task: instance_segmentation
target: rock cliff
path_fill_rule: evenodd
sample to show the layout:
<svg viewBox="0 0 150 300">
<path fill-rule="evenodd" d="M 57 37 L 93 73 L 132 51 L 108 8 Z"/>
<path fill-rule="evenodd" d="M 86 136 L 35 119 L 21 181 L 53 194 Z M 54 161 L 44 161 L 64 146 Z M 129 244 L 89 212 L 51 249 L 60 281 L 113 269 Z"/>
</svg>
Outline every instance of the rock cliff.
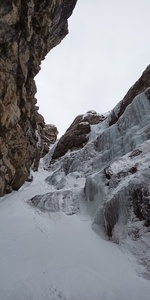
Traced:
<svg viewBox="0 0 150 300">
<path fill-rule="evenodd" d="M 71 15 L 77 0 L 25 0 L 1 0 L 0 3 L 0 91 L 0 196 L 7 192 L 9 192 L 13 189 L 18 189 L 28 177 L 30 168 L 36 159 L 36 155 L 38 146 L 37 128 L 37 112 L 35 95 L 36 89 L 34 78 L 39 71 L 41 61 L 52 48 L 59 44 L 68 32 L 68 25 L 67 20 Z"/>
</svg>

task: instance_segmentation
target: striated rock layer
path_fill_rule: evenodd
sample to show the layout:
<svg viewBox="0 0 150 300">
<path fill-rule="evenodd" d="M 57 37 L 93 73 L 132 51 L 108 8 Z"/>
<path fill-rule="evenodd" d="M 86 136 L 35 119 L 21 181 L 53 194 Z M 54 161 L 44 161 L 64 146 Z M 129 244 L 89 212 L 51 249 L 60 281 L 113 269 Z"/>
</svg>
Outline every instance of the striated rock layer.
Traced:
<svg viewBox="0 0 150 300">
<path fill-rule="evenodd" d="M 0 196 L 7 192 L 9 192 L 13 189 L 18 189 L 28 177 L 30 168 L 36 158 L 36 154 L 38 145 L 38 140 L 36 132 L 37 128 L 37 108 L 35 107 L 36 101 L 35 97 L 36 89 L 34 78 L 39 71 L 41 61 L 52 48 L 59 44 L 68 32 L 68 25 L 67 20 L 70 16 L 75 6 L 77 0 L 30 0 L 26 1 L 20 0 L 1 0 L 0 3 Z"/>
</svg>

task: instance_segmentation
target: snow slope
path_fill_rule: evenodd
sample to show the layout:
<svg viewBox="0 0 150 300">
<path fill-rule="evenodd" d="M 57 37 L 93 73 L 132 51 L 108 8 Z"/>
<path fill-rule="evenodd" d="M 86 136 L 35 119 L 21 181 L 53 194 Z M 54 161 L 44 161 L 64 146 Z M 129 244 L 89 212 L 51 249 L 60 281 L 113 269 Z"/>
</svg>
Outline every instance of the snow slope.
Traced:
<svg viewBox="0 0 150 300">
<path fill-rule="evenodd" d="M 97 300 L 150 300 L 150 281 L 139 276 L 140 267 L 133 256 L 120 245 L 113 243 L 104 236 L 104 238 L 96 234 L 91 228 L 91 221 L 82 207 L 79 214 L 69 215 L 63 211 L 53 212 L 45 212 L 35 207 L 30 206 L 27 202 L 28 199 L 38 194 L 44 194 L 51 191 L 51 187 L 43 180 L 50 174 L 41 167 L 37 173 L 32 183 L 27 183 L 18 191 L 4 197 L 0 199 L 0 300 Z"/>
<path fill-rule="evenodd" d="M 44 158 L 44 163 L 34 175 L 33 183 L 26 183 L 18 192 L 14 192 L 0 199 L 0 300 L 119 300 L 150 300 L 150 245 L 150 228 L 149 224 L 150 194 L 150 156 L 149 152 L 150 144 L 150 101 L 145 92 L 137 96 L 114 125 L 109 126 L 109 117 L 100 124 L 92 126 L 89 141 L 83 149 L 66 153 L 64 156 L 49 166 L 50 159 L 55 148 Z M 110 240 L 106 235 L 104 228 L 109 232 Z M 140 219 L 136 213 L 136 207 L 140 212 Z M 136 197 L 132 192 L 134 186 Z M 113 244 L 112 239 L 118 242 Z M 141 192 L 144 186 L 143 195 Z M 140 198 L 137 192 L 141 193 Z M 137 201 L 136 196 L 139 201 L 138 206 Z"/>
</svg>

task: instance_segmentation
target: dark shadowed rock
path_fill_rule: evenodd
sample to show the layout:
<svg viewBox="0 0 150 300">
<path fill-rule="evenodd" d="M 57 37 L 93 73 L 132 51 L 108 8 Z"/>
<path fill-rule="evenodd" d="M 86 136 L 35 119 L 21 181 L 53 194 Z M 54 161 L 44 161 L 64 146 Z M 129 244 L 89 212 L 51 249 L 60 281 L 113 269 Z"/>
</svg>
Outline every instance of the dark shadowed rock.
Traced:
<svg viewBox="0 0 150 300">
<path fill-rule="evenodd" d="M 150 225 L 150 195 L 149 184 L 147 184 L 147 182 L 139 184 L 135 189 L 133 186 L 133 189 L 131 193 L 131 197 L 133 208 L 135 214 L 139 219 L 140 221 L 144 220 L 145 221 L 145 225 L 148 226 Z"/>
<path fill-rule="evenodd" d="M 56 126 L 52 124 L 45 124 L 45 121 L 42 115 L 37 112 L 36 118 L 37 126 L 38 143 L 39 149 L 39 154 L 40 152 L 39 158 L 43 157 L 44 156 L 48 153 L 50 145 L 55 143 L 57 139 L 58 131 Z"/>
<path fill-rule="evenodd" d="M 42 152 L 41 156 L 43 157 L 44 156 L 48 153 L 49 149 L 49 147 L 50 145 L 55 143 L 57 139 L 57 137 L 58 131 L 56 126 L 51 124 L 46 124 L 44 128 L 43 127 L 43 131 L 41 137 L 43 145 Z"/>
<path fill-rule="evenodd" d="M 139 172 L 135 173 L 135 176 L 131 177 L 130 181 L 126 184 L 118 189 L 110 198 L 104 205 L 104 209 L 103 212 L 105 221 L 106 229 L 108 236 L 112 236 L 113 234 L 114 226 L 118 223 L 125 227 L 128 220 L 133 220 L 134 216 L 140 220 L 145 222 L 145 226 L 150 226 L 150 191 L 149 187 L 150 181 L 150 170 L 146 168 L 143 172 Z M 110 183 L 111 188 L 113 187 L 117 187 L 121 180 L 120 178 L 118 181 L 118 174 L 114 176 L 116 178 L 116 185 Z M 113 174 L 112 179 L 110 179 L 114 181 Z M 132 211 L 134 214 L 133 216 Z"/>
</svg>

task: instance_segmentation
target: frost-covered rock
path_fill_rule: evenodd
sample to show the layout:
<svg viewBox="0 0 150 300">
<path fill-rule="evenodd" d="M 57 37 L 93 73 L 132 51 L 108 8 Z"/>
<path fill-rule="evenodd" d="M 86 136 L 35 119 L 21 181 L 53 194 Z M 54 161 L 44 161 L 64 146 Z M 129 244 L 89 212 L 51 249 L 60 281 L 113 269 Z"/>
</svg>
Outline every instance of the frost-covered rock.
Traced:
<svg viewBox="0 0 150 300">
<path fill-rule="evenodd" d="M 150 121 L 150 102 L 148 96 L 148 89 L 136 97 L 126 109 L 122 115 L 114 125 L 109 126 L 109 117 L 105 120 L 97 125 L 92 125 L 88 144 L 82 149 L 69 152 L 51 165 L 50 169 L 53 173 L 47 180 L 50 184 L 54 185 L 56 189 L 64 188 L 69 179 L 70 174 L 76 173 L 81 174 L 79 178 L 85 178 L 85 194 L 87 202 L 87 209 L 93 220 L 97 224 L 105 224 L 106 230 L 109 236 L 113 236 L 114 227 L 121 219 L 124 227 L 130 217 L 130 208 L 132 207 L 136 217 L 140 217 L 137 211 L 142 209 L 142 205 L 146 206 L 142 215 L 141 220 L 145 220 L 145 224 L 149 225 L 149 220 L 145 212 L 148 211 L 148 203 L 146 204 L 145 200 L 147 188 L 144 184 L 145 176 L 149 177 L 149 155 Z M 143 186 L 143 195 L 141 192 L 140 200 L 136 200 L 136 195 Z M 138 202 L 142 201 L 139 209 Z M 48 163 L 48 155 L 47 157 L 47 165 Z M 83 180 L 82 185 L 83 188 Z"/>
<path fill-rule="evenodd" d="M 122 222 L 120 223 L 124 224 L 123 230 L 126 230 L 125 226 L 130 219 L 133 218 L 133 212 L 135 217 L 144 222 L 145 227 L 150 225 L 150 188 L 149 190 L 150 182 L 150 170 L 149 153 L 148 151 L 150 144 L 149 140 L 140 147 L 140 149 L 136 149 L 132 152 L 124 156 L 120 159 L 113 163 L 110 167 L 105 170 L 107 181 L 108 191 L 106 200 L 104 206 L 104 214 L 106 229 L 109 236 L 113 236 L 114 234 L 116 224 Z"/>
<path fill-rule="evenodd" d="M 65 192 L 65 196 L 70 203 L 76 201 L 77 191 L 81 190 L 83 192 L 78 194 L 78 203 L 84 205 L 86 213 L 91 217 L 93 229 L 99 232 L 102 230 L 106 232 L 109 237 L 116 242 L 126 245 L 135 254 L 139 255 L 135 245 L 144 237 L 144 241 L 140 251 L 140 258 L 142 262 L 146 261 L 145 265 L 148 271 L 150 258 L 146 250 L 150 248 L 149 238 L 150 218 L 150 151 L 150 111 L 149 88 L 142 93 L 136 96 L 130 104 L 126 108 L 122 114 L 114 124 L 110 126 L 111 114 L 102 122 L 91 125 L 91 131 L 88 137 L 88 141 L 82 149 L 73 149 L 50 164 L 52 156 L 56 148 L 52 149 L 45 158 L 45 167 L 51 172 L 46 181 L 53 191 L 51 195 L 46 196 L 39 196 L 32 200 L 33 204 L 45 209 L 51 209 L 55 200 L 57 204 L 55 209 L 62 209 L 59 200 Z M 130 239 L 130 248 L 128 245 L 128 239 Z"/>
<path fill-rule="evenodd" d="M 45 180 L 48 184 L 54 187 L 54 189 L 60 190 L 62 189 L 79 187 L 84 186 L 85 180 L 81 173 L 77 172 L 72 172 L 66 175 L 64 172 L 61 172 L 57 170 L 45 179 Z"/>
<path fill-rule="evenodd" d="M 67 214 L 74 214 L 79 212 L 80 199 L 83 198 L 83 189 L 73 189 L 71 190 L 55 191 L 42 195 L 37 195 L 35 196 L 31 199 L 29 201 L 30 204 L 37 207 L 42 210 L 45 210 L 51 212 L 63 212 Z"/>
</svg>

